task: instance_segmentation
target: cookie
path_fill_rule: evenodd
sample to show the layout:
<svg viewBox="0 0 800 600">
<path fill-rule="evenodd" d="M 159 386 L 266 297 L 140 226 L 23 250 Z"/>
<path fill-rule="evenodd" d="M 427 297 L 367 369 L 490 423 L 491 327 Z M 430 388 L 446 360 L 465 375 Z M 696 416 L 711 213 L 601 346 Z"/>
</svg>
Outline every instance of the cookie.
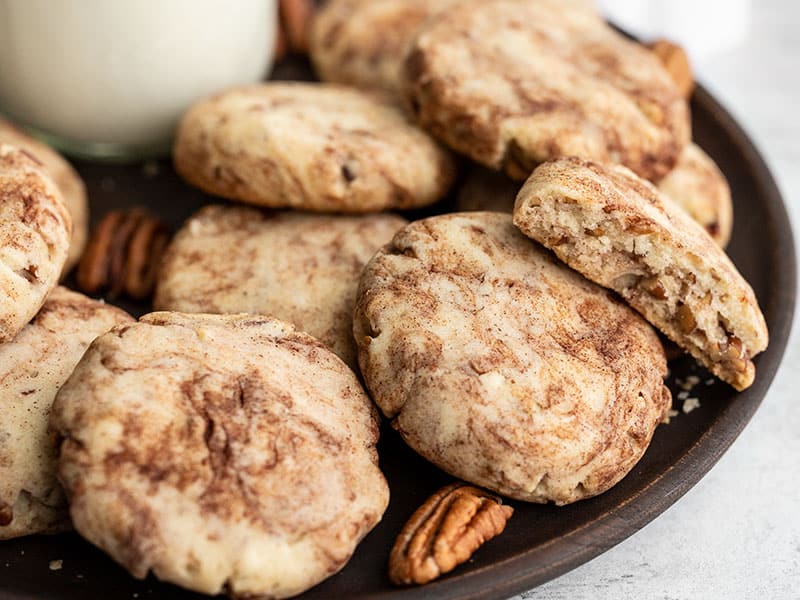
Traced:
<svg viewBox="0 0 800 600">
<path fill-rule="evenodd" d="M 0 540 L 40 533 L 52 533 L 69 528 L 66 500 L 56 477 L 57 447 L 55 438 L 48 430 L 49 412 L 57 391 L 65 382 L 92 341 L 116 325 L 133 320 L 126 312 L 58 286 L 52 292 L 36 316 L 11 342 L 0 345 L 0 411 L 4 417 L 0 421 Z"/>
<path fill-rule="evenodd" d="M 518 500 L 564 504 L 602 493 L 625 476 L 642 455 L 671 404 L 671 396 L 663 381 L 668 367 L 656 332 L 635 312 L 607 291 L 573 272 L 513 228 L 510 214 L 480 212 L 448 214 L 410 223 L 365 266 L 354 316 L 354 333 L 359 349 L 359 363 L 371 395 L 403 439 L 417 452 L 452 475 Z"/>
<path fill-rule="evenodd" d="M 339 86 L 322 84 L 274 82 L 234 89 L 197 104 L 184 116 L 178 130 L 173 155 L 176 168 L 186 180 L 208 192 L 231 199 L 274 208 L 284 207 L 313 211 L 359 213 L 424 206 L 435 202 L 447 193 L 454 177 L 453 159 L 425 133 L 414 126 L 400 109 L 382 97 Z"/>
<path fill-rule="evenodd" d="M 402 72 L 405 57 L 417 31 L 427 18 L 460 0 L 328 0 L 319 11 L 312 24 L 310 36 L 310 54 L 316 73 L 322 80 L 352 85 L 360 88 L 384 90 L 398 96 L 402 95 L 404 87 Z"/>
<path fill-rule="evenodd" d="M 657 184 L 658 189 L 681 207 L 696 221 L 703 226 L 718 245 L 724 248 L 730 240 L 733 224 L 733 205 L 729 184 L 717 165 L 700 147 L 692 143 L 683 151 L 675 168 Z"/>
<path fill-rule="evenodd" d="M 725 247 L 730 239 L 733 222 L 733 209 L 730 189 L 726 179 L 714 162 L 701 148 L 692 142 L 683 152 L 676 167 L 657 184 L 658 189 L 679 205 L 696 221 L 703 226 L 719 246 Z M 513 212 L 515 199 L 521 185 L 503 173 L 475 166 L 469 171 L 461 184 L 457 195 L 456 208 L 461 211 L 484 211 Z"/>
<path fill-rule="evenodd" d="M 525 179 L 537 164 L 561 156 L 579 156 L 624 164 L 648 179 L 660 179 L 672 169 L 690 138 L 689 108 L 655 54 L 612 30 L 595 11 L 578 3 L 563 3 L 558 0 L 487 0 L 465 4 L 427 20 L 412 46 L 406 64 L 409 97 L 421 124 L 454 149 L 491 168 L 504 170 L 516 179 Z"/>
<path fill-rule="evenodd" d="M 356 353 L 352 335 L 352 315 L 359 278 L 364 265 L 382 245 L 389 242 L 396 231 L 407 222 L 400 217 L 388 214 L 357 216 L 332 216 L 288 212 L 270 213 L 244 207 L 208 206 L 190 218 L 171 244 L 163 261 L 154 302 L 155 309 L 197 313 L 244 313 L 267 314 L 289 322 L 320 340 L 352 367 L 356 367 Z"/>
<path fill-rule="evenodd" d="M 45 171 L 49 174 L 60 190 L 65 204 L 72 218 L 73 225 L 69 250 L 63 273 L 69 272 L 78 262 L 87 242 L 89 225 L 89 209 L 85 185 L 80 176 L 68 162 L 57 152 L 45 144 L 38 141 L 16 128 L 7 121 L 0 118 L 0 143 L 6 143 L 20 148 L 33 155 L 43 164 Z"/>
<path fill-rule="evenodd" d="M 298 594 L 342 569 L 360 540 L 380 519 L 388 503 L 388 486 L 377 465 L 378 414 L 351 371 L 318 341 L 273 318 L 249 315 L 189 315 L 177 313 L 153 313 L 132 324 L 119 327 L 95 340 L 55 400 L 50 421 L 63 438 L 58 474 L 70 500 L 70 513 L 76 530 L 141 579 L 151 570 L 156 577 L 211 596 L 224 590 L 233 597 L 282 598 Z"/>
<path fill-rule="evenodd" d="M 0 343 L 10 342 L 39 310 L 49 292 L 56 286 L 66 260 L 70 242 L 71 219 L 58 188 L 46 173 L 40 161 L 25 151 L 6 144 L 0 144 L 0 263 L 4 267 L 0 275 L 0 289 L 4 290 L 0 303 Z"/>
<path fill-rule="evenodd" d="M 755 374 L 752 358 L 768 346 L 768 334 L 766 324 L 753 291 L 730 260 L 703 228 L 657 189 L 624 167 L 606 165 L 568 157 L 540 166 L 522 188 L 516 200 L 514 222 L 525 234 L 551 249 L 560 259 L 593 281 L 617 292 L 649 321 L 721 379 L 740 391 L 752 385 Z"/>
</svg>

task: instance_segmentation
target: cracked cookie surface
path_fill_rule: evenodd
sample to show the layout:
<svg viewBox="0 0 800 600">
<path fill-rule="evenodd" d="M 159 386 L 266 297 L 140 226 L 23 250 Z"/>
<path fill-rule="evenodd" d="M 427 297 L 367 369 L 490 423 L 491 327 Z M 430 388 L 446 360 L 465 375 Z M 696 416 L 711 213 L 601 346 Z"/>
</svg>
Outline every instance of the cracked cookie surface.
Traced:
<svg viewBox="0 0 800 600">
<path fill-rule="evenodd" d="M 43 165 L 45 170 L 56 184 L 61 192 L 64 202 L 71 216 L 73 225 L 68 256 L 64 267 L 63 274 L 69 272 L 77 263 L 85 247 L 88 238 L 89 220 L 89 207 L 85 185 L 80 176 L 65 158 L 53 149 L 23 132 L 4 119 L 0 118 L 0 143 L 7 143 L 27 151 L 36 157 Z"/>
<path fill-rule="evenodd" d="M 452 157 L 390 101 L 379 95 L 330 84 L 288 83 L 272 82 L 228 91 L 194 105 L 183 118 L 178 130 L 173 155 L 176 168 L 185 179 L 208 192 L 231 199 L 263 206 L 313 211 L 358 213 L 418 207 L 434 203 L 446 194 L 454 178 L 455 166 Z"/>
<path fill-rule="evenodd" d="M 564 262 L 593 281 L 615 291 L 674 342 L 689 352 L 713 373 L 739 390 L 749 387 L 756 376 L 752 358 L 768 346 L 768 331 L 754 292 L 725 253 L 696 221 L 653 186 L 622 166 L 601 164 L 576 158 L 567 158 L 540 165 L 523 187 L 516 200 L 514 222 L 525 234 L 552 250 Z"/>
<path fill-rule="evenodd" d="M 57 443 L 47 428 L 50 408 L 58 390 L 65 382 L 92 341 L 116 325 L 133 320 L 126 312 L 62 287 L 56 287 L 35 317 L 10 343 L 0 344 L 0 422 L 0 539 L 43 533 L 50 533 L 70 528 L 66 500 L 56 477 Z"/>
<path fill-rule="evenodd" d="M 59 189 L 45 171 L 41 161 L 24 150 L 5 144 L 0 144 L 0 289 L 4 290 L 0 303 L 0 343 L 10 342 L 34 316 L 45 301 L 46 296 L 57 284 L 67 258 L 72 222 Z"/>
<path fill-rule="evenodd" d="M 377 465 L 378 414 L 354 375 L 340 359 L 316 340 L 281 321 L 257 315 L 190 315 L 179 313 L 152 313 L 129 325 L 118 327 L 95 341 L 57 397 L 52 412 L 52 425 L 64 438 L 58 472 L 69 498 L 74 528 L 141 579 L 151 570 L 159 578 L 212 596 L 224 590 L 235 597 L 285 597 L 297 594 L 342 569 L 363 536 L 379 521 L 388 502 L 388 487 Z"/>
<path fill-rule="evenodd" d="M 155 309 L 197 313 L 244 313 L 267 314 L 289 322 L 320 340 L 352 367 L 356 367 L 356 353 L 352 335 L 352 315 L 359 278 L 364 265 L 407 221 L 400 216 L 389 214 L 354 216 L 315 215 L 290 212 L 270 213 L 245 207 L 209 206 L 192 216 L 175 237 L 164 258 L 154 301 Z"/>
<path fill-rule="evenodd" d="M 353 319 L 362 373 L 375 401 L 412 449 L 452 475 L 519 500 L 565 504 L 603 492 L 621 479 L 640 459 L 670 405 L 671 396 L 663 381 L 667 368 L 663 350 L 654 330 L 636 313 L 607 291 L 573 272 L 514 228 L 510 216 L 498 213 L 462 213 L 429 218 L 406 226 L 366 266 Z"/>
<path fill-rule="evenodd" d="M 456 150 L 491 168 L 502 169 L 516 179 L 525 179 L 537 164 L 561 156 L 579 156 L 622 163 L 648 179 L 658 179 L 669 173 L 691 136 L 688 105 L 657 58 L 648 50 L 613 31 L 596 12 L 577 2 L 564 3 L 558 0 L 485 0 L 465 3 L 456 10 L 442 12 L 425 23 L 413 44 L 406 62 L 407 93 L 421 124 Z"/>
</svg>

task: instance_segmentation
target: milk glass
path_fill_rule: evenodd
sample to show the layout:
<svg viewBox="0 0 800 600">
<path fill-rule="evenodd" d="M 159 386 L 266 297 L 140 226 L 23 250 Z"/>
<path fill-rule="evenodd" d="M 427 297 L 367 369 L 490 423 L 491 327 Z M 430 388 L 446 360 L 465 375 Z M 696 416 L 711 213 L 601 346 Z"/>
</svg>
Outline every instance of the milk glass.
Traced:
<svg viewBox="0 0 800 600">
<path fill-rule="evenodd" d="M 231 86 L 260 81 L 271 66 L 276 30 L 276 0 L 0 0 L 0 114 L 35 132 L 68 154 L 111 159 L 133 159 L 167 153 L 179 117 L 193 102 Z"/>
</svg>

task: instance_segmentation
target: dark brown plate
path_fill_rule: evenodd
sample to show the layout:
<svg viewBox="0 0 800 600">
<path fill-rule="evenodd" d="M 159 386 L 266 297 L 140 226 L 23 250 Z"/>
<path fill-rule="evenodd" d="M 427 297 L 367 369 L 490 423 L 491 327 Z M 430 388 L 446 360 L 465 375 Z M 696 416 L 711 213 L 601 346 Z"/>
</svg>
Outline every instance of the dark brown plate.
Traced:
<svg viewBox="0 0 800 600">
<path fill-rule="evenodd" d="M 754 386 L 740 395 L 722 383 L 702 384 L 692 393 L 701 399 L 702 407 L 659 428 L 645 457 L 621 483 L 602 496 L 561 508 L 512 502 L 516 511 L 505 533 L 481 549 L 469 563 L 426 587 L 393 589 L 385 575 L 389 549 L 405 520 L 428 495 L 450 478 L 409 450 L 387 426 L 380 443 L 381 465 L 391 485 L 392 499 L 383 521 L 362 543 L 345 570 L 305 594 L 302 598 L 500 599 L 531 588 L 584 563 L 634 533 L 674 503 L 713 466 L 742 430 L 762 401 L 779 366 L 786 345 L 794 309 L 796 277 L 794 246 L 787 214 L 776 186 L 760 155 L 732 117 L 701 87 L 692 102 L 696 141 L 714 157 L 730 180 L 734 197 L 736 221 L 730 255 L 755 289 L 772 334 L 770 348 L 756 359 L 758 374 Z M 40 536 L 0 543 L 0 598 L 17 599 L 137 598 L 182 599 L 201 597 L 151 578 L 139 582 L 75 533 L 50 537 Z M 211 199 L 180 181 L 167 162 L 160 162 L 154 175 L 152 165 L 117 166 L 77 163 L 88 184 L 95 221 L 107 210 L 135 204 L 148 204 L 176 227 L 193 211 Z M 704 382 L 709 376 L 686 358 L 673 363 L 670 384 L 675 393 L 674 379 L 696 373 Z M 63 568 L 52 572 L 47 565 L 53 559 L 63 559 Z M 303 75 L 296 67 L 284 66 L 282 75 Z M 144 305 L 125 306 L 139 315 L 148 309 Z M 443 212 L 449 207 L 446 201 L 438 209 Z"/>
</svg>

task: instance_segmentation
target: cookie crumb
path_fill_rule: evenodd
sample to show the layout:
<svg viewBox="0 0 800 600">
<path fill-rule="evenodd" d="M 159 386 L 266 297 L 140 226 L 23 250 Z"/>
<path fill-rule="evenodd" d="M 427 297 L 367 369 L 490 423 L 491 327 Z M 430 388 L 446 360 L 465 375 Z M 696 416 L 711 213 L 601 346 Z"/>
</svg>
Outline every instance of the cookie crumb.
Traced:
<svg viewBox="0 0 800 600">
<path fill-rule="evenodd" d="M 710 386 L 714 384 L 715 383 L 715 379 L 714 378 L 710 378 L 706 380 L 705 383 L 706 386 Z"/>
<path fill-rule="evenodd" d="M 677 398 L 680 400 L 684 400 L 685 401 L 689 396 L 689 392 L 684 390 L 685 391 L 682 391 L 677 394 Z"/>
<path fill-rule="evenodd" d="M 700 383 L 700 378 L 695 375 L 690 375 L 685 380 L 680 383 L 680 386 L 683 390 L 690 391 L 698 384 Z"/>
<path fill-rule="evenodd" d="M 49 562 L 49 569 L 52 571 L 58 571 L 62 569 L 63 562 L 62 558 L 57 560 L 53 560 Z"/>
<path fill-rule="evenodd" d="M 682 410 L 685 414 L 688 414 L 701 406 L 699 399 L 694 397 L 686 398 L 683 403 Z"/>
</svg>

